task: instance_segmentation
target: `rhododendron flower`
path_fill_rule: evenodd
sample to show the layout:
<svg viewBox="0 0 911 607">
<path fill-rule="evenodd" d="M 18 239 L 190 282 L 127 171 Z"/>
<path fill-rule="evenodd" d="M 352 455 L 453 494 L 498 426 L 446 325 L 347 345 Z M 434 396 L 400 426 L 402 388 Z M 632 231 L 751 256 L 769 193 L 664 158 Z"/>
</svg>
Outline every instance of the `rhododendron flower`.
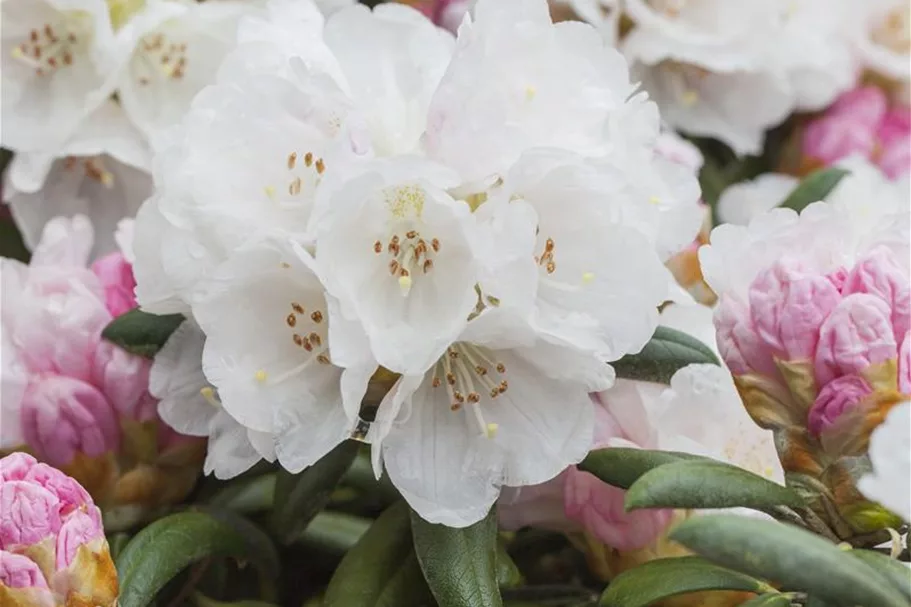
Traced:
<svg viewBox="0 0 911 607">
<path fill-rule="evenodd" d="M 655 106 L 630 83 L 625 63 L 588 25 L 551 22 L 544 0 L 480 1 L 454 39 L 411 8 L 394 4 L 345 7 L 326 18 L 309 2 L 273 0 L 264 13 L 241 21 L 238 47 L 222 66 L 218 83 L 202 90 L 184 121 L 157 142 L 156 195 L 138 213 L 135 243 L 138 300 L 150 312 L 180 311 L 193 317 L 205 335 L 202 366 L 218 416 L 201 416 L 195 433 L 212 436 L 212 420 L 229 418 L 251 432 L 233 439 L 297 472 L 350 436 L 371 442 L 377 474 L 384 468 L 412 506 L 426 519 L 464 527 L 483 517 L 503 486 L 541 483 L 584 456 L 591 444 L 592 390 L 606 388 L 614 377 L 608 363 L 642 347 L 655 329 L 658 307 L 670 291 L 664 260 L 693 239 L 699 223 L 698 186 L 692 169 L 675 164 L 656 152 L 660 126 Z M 376 369 L 398 378 L 369 423 L 361 418 L 361 405 Z"/>
<path fill-rule="evenodd" d="M 11 607 L 51 607 L 80 604 L 102 607 L 113 607 L 117 604 L 118 580 L 102 527 L 101 514 L 89 495 L 75 480 L 23 453 L 15 453 L 0 459 L 0 506 L 4 514 L 0 527 L 0 602 Z"/>
<path fill-rule="evenodd" d="M 873 469 L 872 473 L 861 478 L 858 487 L 869 498 L 875 500 L 899 515 L 906 521 L 911 520 L 911 459 L 908 447 L 911 436 L 911 403 L 905 402 L 896 406 L 890 411 L 882 425 L 876 428 L 871 435 L 869 453 Z"/>
<path fill-rule="evenodd" d="M 845 93 L 821 116 L 808 125 L 802 139 L 803 153 L 810 162 L 827 166 L 854 154 L 862 155 L 872 161 L 887 175 L 893 179 L 911 172 L 911 106 L 890 106 L 886 94 L 879 87 L 865 86 Z"/>
<path fill-rule="evenodd" d="M 891 199 L 872 195 L 861 165 L 859 173 L 846 179 L 828 203 L 813 203 L 798 216 L 791 210 L 775 209 L 752 220 L 748 227 L 723 225 L 713 230 L 710 244 L 699 251 L 707 282 L 720 296 L 715 318 L 719 351 L 730 368 L 747 410 L 761 426 L 775 430 L 786 471 L 813 476 L 826 469 L 824 481 L 837 499 L 834 505 L 860 531 L 865 507 L 857 490 L 850 458 L 861 456 L 871 427 L 909 385 L 909 368 L 900 353 L 911 336 L 911 287 L 909 283 L 909 206 L 906 192 Z M 826 468 L 819 467 L 819 461 L 831 462 Z M 817 502 L 821 514 L 826 508 Z"/>
<path fill-rule="evenodd" d="M 852 33 L 857 51 L 865 67 L 875 72 L 906 86 L 911 78 L 911 69 L 909 69 L 909 29 L 911 22 L 911 8 L 902 0 L 870 0 L 872 1 L 851 4 Z"/>
</svg>

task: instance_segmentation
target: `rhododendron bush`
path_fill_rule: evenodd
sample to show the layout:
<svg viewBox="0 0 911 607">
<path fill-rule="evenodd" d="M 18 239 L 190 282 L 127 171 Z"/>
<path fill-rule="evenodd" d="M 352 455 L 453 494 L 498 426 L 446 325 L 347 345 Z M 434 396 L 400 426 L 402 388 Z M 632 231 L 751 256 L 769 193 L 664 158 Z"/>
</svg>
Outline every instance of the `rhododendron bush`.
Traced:
<svg viewBox="0 0 911 607">
<path fill-rule="evenodd" d="M 896 0 L 420 0 L 2 0 L 2 216 L 0 280 L 0 604 L 15 606 L 178 606 L 439 607 L 704 605 L 895 607 L 911 605 L 908 529 L 911 505 L 911 12 Z"/>
</svg>

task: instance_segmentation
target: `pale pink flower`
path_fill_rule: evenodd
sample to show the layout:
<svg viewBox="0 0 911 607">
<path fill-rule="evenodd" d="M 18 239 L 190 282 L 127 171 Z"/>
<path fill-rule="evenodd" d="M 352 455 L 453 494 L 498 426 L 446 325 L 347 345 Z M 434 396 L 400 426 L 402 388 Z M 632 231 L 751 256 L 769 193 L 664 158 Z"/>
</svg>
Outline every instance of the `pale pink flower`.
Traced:
<svg viewBox="0 0 911 607">
<path fill-rule="evenodd" d="M 118 251 L 109 254 L 92 263 L 91 270 L 98 278 L 104 290 L 105 304 L 111 315 L 115 317 L 137 307 L 134 291 L 136 284 L 131 265 L 122 252 Z"/>
<path fill-rule="evenodd" d="M 891 178 L 899 177 L 911 171 L 911 108 L 904 106 L 889 107 L 889 102 L 885 92 L 874 86 L 864 86 L 845 93 L 820 117 L 809 124 L 804 135 L 802 145 L 804 155 L 817 162 L 827 166 L 851 155 L 859 154 L 873 161 Z"/>
<path fill-rule="evenodd" d="M 0 544 L 0 598 L 14 605 L 58 606 L 80 604 L 110 607 L 116 604 L 118 585 L 101 522 L 101 514 L 86 491 L 71 478 L 23 453 L 15 453 L 0 460 Z"/>
</svg>

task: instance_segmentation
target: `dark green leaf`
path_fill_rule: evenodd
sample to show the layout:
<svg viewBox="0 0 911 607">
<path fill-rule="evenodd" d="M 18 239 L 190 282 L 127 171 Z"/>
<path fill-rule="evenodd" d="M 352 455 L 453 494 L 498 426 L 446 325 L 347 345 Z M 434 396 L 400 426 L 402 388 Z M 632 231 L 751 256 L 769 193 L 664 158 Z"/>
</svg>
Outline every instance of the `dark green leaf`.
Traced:
<svg viewBox="0 0 911 607">
<path fill-rule="evenodd" d="M 116 562 L 119 555 L 130 540 L 129 534 L 122 532 L 118 532 L 109 535 L 108 537 L 109 551 L 112 559 Z"/>
<path fill-rule="evenodd" d="M 523 583 L 523 576 L 515 563 L 509 555 L 506 546 L 502 541 L 498 541 L 496 558 L 497 568 L 497 583 L 500 588 L 509 588 L 518 586 Z"/>
<path fill-rule="evenodd" d="M 341 512 L 323 511 L 316 515 L 298 539 L 299 543 L 327 553 L 342 556 L 356 544 L 371 526 L 371 520 Z"/>
<path fill-rule="evenodd" d="M 654 468 L 643 475 L 629 488 L 625 498 L 625 506 L 628 511 L 643 508 L 669 508 L 692 509 L 744 507 L 759 510 L 767 510 L 779 505 L 796 507 L 804 505 L 804 501 L 798 494 L 784 486 L 768 480 L 744 469 L 721 462 L 708 460 L 690 460 L 671 463 Z"/>
<path fill-rule="evenodd" d="M 781 204 L 780 207 L 792 209 L 799 212 L 811 203 L 824 200 L 827 196 L 850 171 L 834 167 L 829 167 L 815 171 L 803 179 Z"/>
<path fill-rule="evenodd" d="M 405 502 L 399 502 L 385 511 L 345 556 L 336 570 L 327 588 L 323 603 L 324 607 L 429 607 L 433 605 L 433 598 L 425 582 L 413 548 L 409 510 Z"/>
<path fill-rule="evenodd" d="M 348 440 L 341 443 L 316 463 L 297 474 L 292 474 L 284 470 L 279 470 L 277 477 L 272 524 L 276 534 L 284 543 L 290 543 L 297 539 L 316 514 L 327 504 L 332 492 L 358 452 L 358 442 Z"/>
<path fill-rule="evenodd" d="M 680 369 L 690 364 L 699 363 L 719 364 L 717 357 L 711 349 L 700 341 L 683 332 L 668 327 L 658 326 L 653 336 L 639 353 L 625 356 L 612 364 L 619 378 L 662 383 L 669 383 L 672 376 Z"/>
<path fill-rule="evenodd" d="M 229 557 L 256 565 L 266 579 L 277 577 L 279 569 L 278 556 L 268 537 L 254 525 L 242 519 L 227 516 L 223 513 L 190 511 L 175 514 L 154 522 L 137 533 L 118 556 L 117 566 L 121 590 L 119 607 L 143 607 L 150 604 L 158 591 L 184 568 L 205 558 L 218 557 Z"/>
<path fill-rule="evenodd" d="M 718 566 L 698 557 L 679 557 L 651 561 L 622 573 L 612 581 L 601 598 L 601 605 L 605 607 L 645 607 L 665 598 L 677 595 L 701 591 L 719 590 L 740 591 L 761 593 L 773 590 L 768 584 L 744 574 Z"/>
<path fill-rule="evenodd" d="M 882 607 L 907 607 L 907 602 L 898 591 L 892 589 L 886 577 L 840 549 L 835 545 L 810 532 L 787 524 L 733 515 L 696 516 L 672 528 L 670 538 L 712 561 L 748 574 L 781 583 L 786 589 L 806 592 L 837 604 L 856 605 L 876 605 Z"/>
<path fill-rule="evenodd" d="M 579 469 L 591 473 L 604 482 L 623 489 L 627 489 L 631 486 L 645 473 L 659 466 L 684 460 L 703 460 L 707 458 L 680 452 L 644 450 L 629 448 L 608 448 L 591 451 L 585 459 L 578 465 Z"/>
<path fill-rule="evenodd" d="M 162 315 L 149 314 L 138 309 L 134 309 L 114 319 L 101 333 L 104 338 L 116 344 L 128 352 L 141 356 L 151 358 L 161 349 L 167 340 L 183 321 L 184 317 L 180 314 Z"/>
<path fill-rule="evenodd" d="M 878 552 L 870 550 L 853 550 L 848 553 L 861 560 L 890 580 L 895 588 L 902 592 L 905 597 L 911 601 L 911 569 L 903 563 Z"/>
<path fill-rule="evenodd" d="M 501 607 L 502 603 L 497 582 L 497 527 L 495 509 L 491 510 L 484 519 L 468 527 L 456 528 L 426 522 L 415 512 L 411 512 L 412 529 L 416 553 L 425 577 L 440 607 L 456 607 L 470 605 L 474 607 Z"/>
<path fill-rule="evenodd" d="M 791 607 L 791 600 L 787 595 L 770 593 L 757 596 L 741 604 L 740 607 Z"/>
<path fill-rule="evenodd" d="M 229 483 L 213 494 L 207 501 L 209 505 L 243 514 L 249 514 L 269 510 L 273 505 L 276 483 L 276 474 L 266 474 L 236 480 Z"/>
<path fill-rule="evenodd" d="M 196 607 L 277 607 L 272 603 L 268 603 L 260 601 L 250 600 L 244 600 L 233 602 L 226 602 L 216 601 L 198 592 L 194 594 L 194 600 Z"/>
<path fill-rule="evenodd" d="M 539 607 L 573 607 L 585 605 L 596 605 L 599 596 L 586 588 L 568 585 L 532 585 L 515 588 L 504 589 L 501 593 L 506 607 L 513 607 L 520 604 L 527 605 L 535 605 Z"/>
</svg>

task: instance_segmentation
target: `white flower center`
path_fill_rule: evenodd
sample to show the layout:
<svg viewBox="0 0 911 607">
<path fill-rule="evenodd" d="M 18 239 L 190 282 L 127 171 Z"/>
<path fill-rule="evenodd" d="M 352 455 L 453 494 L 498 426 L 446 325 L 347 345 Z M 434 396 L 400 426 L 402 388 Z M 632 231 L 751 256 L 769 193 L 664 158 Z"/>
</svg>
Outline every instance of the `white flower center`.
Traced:
<svg viewBox="0 0 911 607">
<path fill-rule="evenodd" d="M 286 166 L 291 176 L 286 189 L 289 196 L 297 197 L 304 193 L 312 192 L 319 184 L 326 169 L 325 161 L 321 158 L 308 151 L 300 157 L 297 152 L 290 153 L 286 160 Z M 275 186 L 270 184 L 263 188 L 267 198 L 274 199 L 277 191 Z"/>
<path fill-rule="evenodd" d="M 702 82 L 710 73 L 706 70 L 694 65 L 670 61 L 666 61 L 662 65 L 672 89 L 680 104 L 686 107 L 691 107 L 698 103 L 700 99 L 699 90 L 702 86 Z"/>
<path fill-rule="evenodd" d="M 390 274 L 397 279 L 403 296 L 407 296 L 411 291 L 415 275 L 429 273 L 434 267 L 433 259 L 442 247 L 440 239 L 432 235 L 424 237 L 419 229 L 424 227 L 421 217 L 425 201 L 425 193 L 419 186 L 410 185 L 388 188 L 385 193 L 387 206 L 392 216 L 391 226 L 384 245 L 382 240 L 375 241 L 373 245 L 374 253 L 378 255 L 386 254 L 391 258 L 388 264 Z"/>
<path fill-rule="evenodd" d="M 187 42 L 180 43 L 170 42 L 162 32 L 148 35 L 141 39 L 137 47 L 133 64 L 135 78 L 141 86 L 147 86 L 153 79 L 162 78 L 172 80 L 181 80 L 185 74 L 187 62 Z"/>
<path fill-rule="evenodd" d="M 436 389 L 445 386 L 450 402 L 450 410 L 457 411 L 466 405 L 470 408 L 482 433 L 492 438 L 496 431 L 496 424 L 487 423 L 481 410 L 481 401 L 484 396 L 494 399 L 508 390 L 508 384 L 505 378 L 506 368 L 502 362 L 496 361 L 491 351 L 486 348 L 472 344 L 459 342 L 451 345 L 432 369 L 432 387 Z"/>
<path fill-rule="evenodd" d="M 79 158 L 70 156 L 64 160 L 64 170 L 68 172 L 76 172 L 80 170 L 84 171 L 85 177 L 101 184 L 108 188 L 114 187 L 114 178 L 113 174 L 105 169 L 103 161 L 100 157 Z"/>
<path fill-rule="evenodd" d="M 303 351 L 304 362 L 279 375 L 272 377 L 266 369 L 259 369 L 254 374 L 254 378 L 257 383 L 264 384 L 268 382 L 279 383 L 303 371 L 313 364 L 328 365 L 332 364 L 329 356 L 327 335 L 328 330 L 323 311 L 317 309 L 307 310 L 300 302 L 290 302 L 290 311 L 282 320 L 291 333 L 290 338 L 295 345 Z"/>
<path fill-rule="evenodd" d="M 51 75 L 62 69 L 72 66 L 76 59 L 87 50 L 92 34 L 91 22 L 87 14 L 81 11 L 73 11 L 60 14 L 60 18 L 54 23 L 49 22 L 31 30 L 26 40 L 12 48 L 12 56 L 29 67 L 33 68 L 38 76 Z"/>
<path fill-rule="evenodd" d="M 545 274 L 542 278 L 542 282 L 551 287 L 564 291 L 577 291 L 580 287 L 576 284 L 570 284 L 563 282 L 557 277 L 549 278 L 557 271 L 556 254 L 556 245 L 553 238 L 549 237 L 545 239 L 542 252 L 534 256 L 535 261 L 540 268 Z M 581 283 L 584 285 L 590 284 L 595 278 L 595 273 L 588 271 L 584 271 L 581 276 Z"/>
<path fill-rule="evenodd" d="M 877 44 L 887 48 L 897 53 L 906 54 L 911 52 L 911 8 L 904 6 L 892 10 L 872 32 L 872 40 Z"/>
</svg>

